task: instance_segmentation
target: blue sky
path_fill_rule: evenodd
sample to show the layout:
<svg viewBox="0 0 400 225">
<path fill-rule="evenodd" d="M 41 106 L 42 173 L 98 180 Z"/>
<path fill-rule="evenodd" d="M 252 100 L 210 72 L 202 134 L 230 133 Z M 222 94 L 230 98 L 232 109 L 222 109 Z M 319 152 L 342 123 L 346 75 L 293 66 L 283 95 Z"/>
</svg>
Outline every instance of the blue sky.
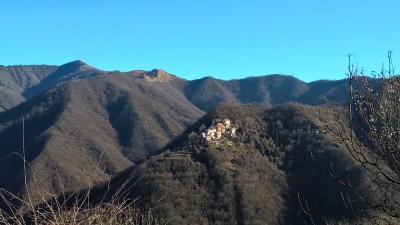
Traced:
<svg viewBox="0 0 400 225">
<path fill-rule="evenodd" d="M 399 65 L 400 57 L 400 1 L 396 0 L 279 0 L 253 0 L 245 1 L 229 0 L 212 1 L 166 0 L 78 0 L 27 0 L 0 0 L 0 65 L 29 64 L 47 64 L 60 65 L 78 58 L 93 66 L 101 69 L 127 71 L 135 69 L 149 70 L 159 68 L 189 80 L 209 76 L 213 76 L 222 79 L 230 79 L 278 73 L 292 75 L 306 81 L 322 79 L 341 79 L 345 77 L 347 53 L 354 53 L 356 61 L 367 71 L 378 70 L 386 60 L 387 50 L 393 50 L 395 65 Z"/>
</svg>

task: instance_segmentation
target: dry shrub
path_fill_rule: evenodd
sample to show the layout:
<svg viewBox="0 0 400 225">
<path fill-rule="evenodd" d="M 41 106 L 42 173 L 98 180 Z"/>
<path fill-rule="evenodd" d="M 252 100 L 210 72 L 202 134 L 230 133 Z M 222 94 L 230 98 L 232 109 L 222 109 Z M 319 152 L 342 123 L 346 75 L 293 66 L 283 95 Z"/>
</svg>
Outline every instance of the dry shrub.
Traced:
<svg viewBox="0 0 400 225">
<path fill-rule="evenodd" d="M 3 204 L 3 209 L 0 209 L 0 224 L 13 224 L 22 225 L 35 224 L 33 225 L 42 224 L 68 225 L 73 224 L 131 224 L 136 225 L 147 224 L 156 225 L 165 223 L 155 218 L 150 211 L 144 211 L 135 205 L 137 199 L 130 199 L 126 198 L 117 191 L 110 201 L 103 200 L 99 204 L 91 205 L 89 199 L 90 193 L 90 189 L 82 195 L 78 193 L 72 193 L 67 196 L 42 193 L 40 197 L 44 200 L 42 204 L 34 205 L 30 199 L 29 194 L 27 198 L 19 197 L 4 189 L 0 189 L 0 200 Z M 121 190 L 126 187 L 122 186 Z"/>
<path fill-rule="evenodd" d="M 121 192 L 117 191 L 109 201 L 103 200 L 99 204 L 91 205 L 89 200 L 90 192 L 89 188 L 82 196 L 78 193 L 74 193 L 66 195 L 60 194 L 56 195 L 47 193 L 39 192 L 44 203 L 37 205 L 32 204 L 30 195 L 19 197 L 4 189 L 0 189 L 0 200 L 3 204 L 3 208 L 0 211 L 0 224 L 16 224 L 20 225 L 37 224 L 99 224 L 163 224 L 163 222 L 155 218 L 150 211 L 144 211 L 135 205 L 137 199 L 129 199 L 124 197 Z M 126 187 L 123 185 L 120 190 Z"/>
<path fill-rule="evenodd" d="M 157 219 L 152 215 L 151 211 L 145 211 L 136 206 L 137 199 L 131 199 L 127 197 L 129 189 L 136 183 L 132 181 L 134 177 L 134 173 L 130 174 L 123 184 L 120 185 L 116 191 L 112 193 L 111 197 L 105 197 L 109 195 L 110 188 L 101 196 L 94 196 L 91 191 L 95 185 L 90 184 L 87 190 L 78 192 L 55 194 L 47 191 L 40 187 L 40 183 L 36 179 L 35 174 L 32 168 L 25 158 L 25 154 L 20 155 L 24 162 L 25 193 L 21 195 L 17 195 L 5 189 L 0 188 L 0 224 L 33 225 L 46 224 L 63 225 L 110 224 L 155 225 L 168 223 Z M 29 171 L 34 182 L 34 188 L 29 188 L 27 184 L 27 175 Z M 92 204 L 91 197 L 102 199 L 94 204 Z M 93 171 L 92 177 L 96 176 L 96 171 Z"/>
</svg>

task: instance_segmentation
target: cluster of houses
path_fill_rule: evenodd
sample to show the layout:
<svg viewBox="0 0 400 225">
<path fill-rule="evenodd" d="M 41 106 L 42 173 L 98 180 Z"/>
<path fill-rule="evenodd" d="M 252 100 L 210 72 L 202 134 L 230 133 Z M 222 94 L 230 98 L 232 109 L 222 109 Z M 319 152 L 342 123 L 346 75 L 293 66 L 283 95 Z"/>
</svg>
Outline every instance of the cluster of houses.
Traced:
<svg viewBox="0 0 400 225">
<path fill-rule="evenodd" d="M 219 140 L 223 135 L 225 136 L 236 137 L 236 132 L 238 127 L 234 124 L 232 124 L 230 120 L 226 118 L 226 119 L 223 120 L 219 119 L 214 119 L 212 122 L 211 126 L 205 130 L 202 134 L 203 138 L 205 138 L 207 142 L 210 142 L 214 140 Z"/>
</svg>

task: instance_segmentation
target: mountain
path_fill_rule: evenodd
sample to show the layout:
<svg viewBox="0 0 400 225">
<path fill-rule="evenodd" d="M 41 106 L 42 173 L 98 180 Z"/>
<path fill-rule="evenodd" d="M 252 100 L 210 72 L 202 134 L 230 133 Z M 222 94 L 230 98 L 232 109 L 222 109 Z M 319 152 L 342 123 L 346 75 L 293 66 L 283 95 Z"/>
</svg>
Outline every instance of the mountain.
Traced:
<svg viewBox="0 0 400 225">
<path fill-rule="evenodd" d="M 34 66 L 0 66 L 0 111 L 3 111 L 15 106 L 33 97 L 41 92 L 50 88 L 61 82 L 86 78 L 107 73 L 105 72 L 94 68 L 79 60 L 78 60 L 59 66 L 38 65 Z"/>
<path fill-rule="evenodd" d="M 201 79 L 190 81 L 182 79 L 158 68 L 151 71 L 137 70 L 124 73 L 151 82 L 170 82 L 173 80 L 175 84 L 180 83 L 174 87 L 182 92 L 190 102 L 203 111 L 211 110 L 221 102 L 230 103 L 259 103 L 272 105 L 290 101 L 299 102 L 305 104 L 319 105 L 325 102 L 325 97 L 330 99 L 332 97 L 337 101 L 341 101 L 345 100 L 347 96 L 345 96 L 346 80 L 332 81 L 324 80 L 307 83 L 291 76 L 283 75 L 271 75 L 255 77 L 250 77 L 237 80 L 221 80 L 211 77 L 206 77 Z M 59 66 L 49 66 L 45 65 L 31 66 L 0 66 L 0 111 L 6 110 L 32 98 L 43 91 L 55 86 L 57 83 L 73 80 L 78 80 L 109 73 L 90 66 L 79 60 L 78 60 Z"/>
<path fill-rule="evenodd" d="M 291 76 L 279 75 L 266 75 L 268 76 L 253 77 L 237 80 L 230 80 L 226 81 L 208 77 L 199 80 L 189 81 L 185 87 L 185 94 L 188 99 L 199 108 L 205 111 L 211 110 L 222 102 L 227 103 L 254 103 L 270 105 L 275 105 L 290 101 L 297 102 L 304 104 L 317 105 L 322 104 L 326 102 L 325 97 L 330 100 L 332 96 L 337 102 L 346 100 L 346 80 L 332 81 L 319 81 L 307 83 Z"/>
<path fill-rule="evenodd" d="M 28 189 L 34 190 L 35 185 L 39 184 L 43 190 L 58 193 L 77 190 L 106 179 L 110 176 L 154 154 L 171 140 L 182 132 L 197 119 L 202 116 L 203 112 L 191 104 L 179 90 L 180 80 L 176 79 L 169 82 L 150 82 L 135 75 L 116 72 L 104 75 L 99 75 L 77 81 L 64 82 L 11 109 L 0 114 L 0 171 L 0 186 L 16 193 L 23 193 L 26 189 L 23 184 L 24 180 L 24 171 L 28 176 Z M 25 155 L 30 167 L 23 171 L 22 154 L 22 138 L 23 130 L 22 117 L 24 115 Z M 60 79 L 70 79 L 79 75 L 75 74 L 68 77 L 60 77 Z"/>
<path fill-rule="evenodd" d="M 306 83 L 291 76 L 272 75 L 225 81 L 209 77 L 191 81 L 185 80 L 160 69 L 150 71 L 138 70 L 127 72 L 105 72 L 92 67 L 81 61 L 75 61 L 59 66 L 14 66 L 0 67 L 1 85 L 0 107 L 7 110 L 0 113 L 0 187 L 21 194 L 28 190 L 34 190 L 39 183 L 44 192 L 56 193 L 78 190 L 107 180 L 110 176 L 142 162 L 149 157 L 174 147 L 173 143 L 186 141 L 179 135 L 198 131 L 187 129 L 208 111 L 223 103 L 228 105 L 246 103 L 270 106 L 290 101 L 316 105 L 325 102 L 324 97 L 335 96 L 336 102 L 345 100 L 345 81 L 321 81 Z M 23 157 L 27 160 L 29 166 L 24 168 Z M 25 187 L 25 174 L 28 183 Z M 278 148 L 284 144 L 277 143 Z"/>
<path fill-rule="evenodd" d="M 94 187 L 91 191 L 92 204 L 96 204 L 116 193 L 125 193 L 123 197 L 137 199 L 141 206 L 152 210 L 153 215 L 175 224 L 321 224 L 329 221 L 337 223 L 343 220 L 352 221 L 362 203 L 351 190 L 346 188 L 330 177 L 325 168 L 326 163 L 332 164 L 332 171 L 340 177 L 344 177 L 358 190 L 368 195 L 368 184 L 364 179 L 363 174 L 345 151 L 331 141 L 331 137 L 325 135 L 322 128 L 312 116 L 312 108 L 298 104 L 284 104 L 270 108 L 256 105 L 222 105 L 203 117 L 187 130 L 185 134 L 169 145 L 167 150 L 117 174 L 110 182 Z M 224 137 L 216 142 L 207 143 L 200 133 L 210 125 L 212 120 L 218 118 L 229 118 L 238 128 L 237 137 Z M 351 199 L 352 210 L 342 199 Z"/>
</svg>

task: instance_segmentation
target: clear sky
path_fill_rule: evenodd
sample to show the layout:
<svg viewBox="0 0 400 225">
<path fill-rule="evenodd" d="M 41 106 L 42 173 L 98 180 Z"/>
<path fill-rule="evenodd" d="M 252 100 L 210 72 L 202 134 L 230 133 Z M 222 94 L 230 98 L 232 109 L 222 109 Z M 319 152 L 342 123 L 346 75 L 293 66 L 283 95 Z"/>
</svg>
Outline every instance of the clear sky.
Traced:
<svg viewBox="0 0 400 225">
<path fill-rule="evenodd" d="M 0 65 L 31 64 L 45 64 L 60 65 L 76 59 L 80 59 L 93 66 L 101 69 L 127 71 L 138 69 L 150 70 L 154 68 L 159 68 L 189 80 L 209 76 L 224 79 L 240 78 L 278 73 L 292 75 L 306 81 L 322 79 L 340 79 L 345 77 L 347 53 L 354 53 L 356 61 L 368 71 L 379 70 L 386 58 L 387 50 L 393 50 L 395 65 L 400 65 L 400 0 L 204 0 L 200 1 L 188 0 L 0 0 Z"/>
</svg>

